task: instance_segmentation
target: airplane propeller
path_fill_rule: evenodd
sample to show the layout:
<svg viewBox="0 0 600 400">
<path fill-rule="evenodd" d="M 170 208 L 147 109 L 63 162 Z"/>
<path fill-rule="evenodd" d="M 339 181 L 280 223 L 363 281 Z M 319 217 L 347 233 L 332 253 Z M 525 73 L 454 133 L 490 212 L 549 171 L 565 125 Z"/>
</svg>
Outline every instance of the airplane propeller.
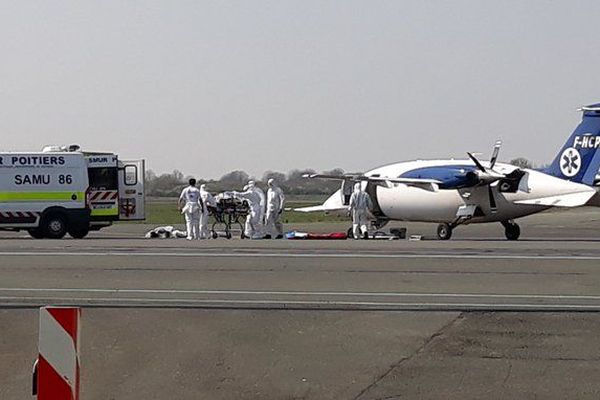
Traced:
<svg viewBox="0 0 600 400">
<path fill-rule="evenodd" d="M 494 147 L 490 161 L 490 168 L 494 169 L 492 168 L 494 167 L 497 160 L 502 143 L 501 140 L 497 140 L 495 143 Z"/>
<path fill-rule="evenodd" d="M 488 190 L 489 202 L 490 208 L 492 213 L 495 213 L 497 211 L 497 207 L 495 199 L 491 185 L 488 185 Z"/>
<path fill-rule="evenodd" d="M 482 165 L 480 161 L 471 153 L 467 151 L 467 154 L 479 170 L 474 171 L 477 181 L 476 186 L 480 186 L 487 185 L 488 189 L 489 203 L 492 214 L 497 211 L 497 206 L 491 185 L 493 183 L 501 179 L 506 178 L 506 175 L 498 172 L 493 169 L 496 163 L 502 142 L 499 140 L 495 143 L 490 162 L 490 164 L 488 168 Z"/>
</svg>

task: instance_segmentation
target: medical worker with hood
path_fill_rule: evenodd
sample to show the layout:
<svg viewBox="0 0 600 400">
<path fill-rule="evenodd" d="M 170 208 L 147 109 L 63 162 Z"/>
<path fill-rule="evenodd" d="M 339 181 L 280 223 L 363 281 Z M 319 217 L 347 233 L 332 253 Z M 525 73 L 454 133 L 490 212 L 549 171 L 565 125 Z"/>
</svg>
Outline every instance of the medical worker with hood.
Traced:
<svg viewBox="0 0 600 400">
<path fill-rule="evenodd" d="M 202 198 L 201 200 L 200 192 L 196 186 L 196 180 L 192 177 L 189 181 L 189 186 L 183 189 L 179 198 L 178 204 L 185 217 L 186 225 L 187 240 L 198 239 L 200 238 L 200 217 L 203 207 Z"/>
<path fill-rule="evenodd" d="M 266 203 L 266 197 L 264 191 L 257 186 L 254 180 L 250 180 L 247 186 L 256 193 L 257 193 L 260 198 L 259 222 L 257 230 L 263 237 L 265 233 L 264 230 L 265 219 Z"/>
<path fill-rule="evenodd" d="M 243 192 L 239 192 L 235 191 L 231 193 L 234 197 L 245 200 L 248 202 L 250 209 L 245 222 L 244 235 L 251 239 L 262 239 L 264 236 L 262 232 L 262 224 L 260 220 L 262 215 L 261 206 L 261 196 L 252 186 L 251 188 L 250 183 L 244 187 Z"/>
<path fill-rule="evenodd" d="M 276 185 L 275 181 L 272 178 L 267 181 L 268 188 L 267 193 L 267 202 L 265 222 L 266 238 L 274 238 L 278 239 L 283 238 L 283 227 L 280 221 L 280 218 L 282 214 L 284 205 L 285 197 L 281 188 Z"/>
<path fill-rule="evenodd" d="M 200 197 L 202 201 L 203 205 L 202 211 L 200 217 L 200 239 L 206 239 L 210 237 L 208 228 L 209 222 L 209 207 L 216 207 L 216 201 L 210 192 L 206 191 L 206 184 L 202 184 L 200 187 Z"/>
<path fill-rule="evenodd" d="M 367 225 L 368 221 L 368 212 L 373 206 L 369 195 L 363 190 L 360 181 L 354 185 L 354 190 L 350 198 L 349 209 L 352 218 L 353 228 L 353 235 L 354 239 L 365 238 L 363 239 L 368 239 L 368 229 Z"/>
</svg>

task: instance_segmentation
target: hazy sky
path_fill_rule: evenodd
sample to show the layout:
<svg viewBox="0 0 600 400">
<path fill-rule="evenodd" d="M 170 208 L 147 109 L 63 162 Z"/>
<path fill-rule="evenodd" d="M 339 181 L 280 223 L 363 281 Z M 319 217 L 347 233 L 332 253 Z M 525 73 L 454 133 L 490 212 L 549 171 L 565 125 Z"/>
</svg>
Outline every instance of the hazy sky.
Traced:
<svg viewBox="0 0 600 400">
<path fill-rule="evenodd" d="M 56 1 L 0 0 L 0 150 L 39 150 L 45 144 L 80 143 L 84 149 L 116 151 L 123 157 L 144 157 L 150 168 L 160 173 L 177 169 L 203 177 L 216 177 L 237 168 L 261 176 L 263 171 L 310 167 L 320 170 L 341 167 L 348 171 L 361 171 L 384 163 L 417 158 L 464 156 L 465 151 L 478 151 L 488 155 L 496 138 L 504 139 L 501 160 L 524 156 L 538 163 L 550 162 L 581 117 L 574 109 L 581 105 L 600 101 L 600 53 L 599 36 L 600 2 L 596 1 L 234 1 Z"/>
</svg>

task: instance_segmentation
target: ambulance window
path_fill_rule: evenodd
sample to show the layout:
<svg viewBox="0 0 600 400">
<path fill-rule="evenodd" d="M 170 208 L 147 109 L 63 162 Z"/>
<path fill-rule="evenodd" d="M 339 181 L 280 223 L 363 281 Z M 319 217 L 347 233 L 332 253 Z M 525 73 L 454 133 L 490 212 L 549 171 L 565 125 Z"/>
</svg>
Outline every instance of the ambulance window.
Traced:
<svg viewBox="0 0 600 400">
<path fill-rule="evenodd" d="M 128 185 L 136 185 L 138 180 L 137 177 L 137 167 L 134 165 L 126 165 L 125 168 L 125 184 Z"/>
<path fill-rule="evenodd" d="M 117 168 L 89 168 L 88 170 L 89 184 L 92 189 L 101 190 L 118 190 L 118 172 Z"/>
</svg>

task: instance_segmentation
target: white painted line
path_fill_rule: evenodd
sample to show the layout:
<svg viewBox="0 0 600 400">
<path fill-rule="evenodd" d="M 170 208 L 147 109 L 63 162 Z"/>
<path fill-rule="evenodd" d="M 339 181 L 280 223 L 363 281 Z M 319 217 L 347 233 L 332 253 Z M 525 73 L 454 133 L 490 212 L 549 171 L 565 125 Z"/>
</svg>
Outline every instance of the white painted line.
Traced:
<svg viewBox="0 0 600 400">
<path fill-rule="evenodd" d="M 517 294 L 475 293 L 422 293 L 400 292 L 350 292 L 328 291 L 278 291 L 256 290 L 206 290 L 148 289 L 119 289 L 97 288 L 0 288 L 0 292 L 28 292 L 37 293 L 41 292 L 56 293 L 102 293 L 125 294 L 186 294 L 209 295 L 257 295 L 288 296 L 323 296 L 346 297 L 430 297 L 453 298 L 494 298 L 517 299 L 592 300 L 600 300 L 600 295 L 576 295 L 554 294 Z"/>
<path fill-rule="evenodd" d="M 453 309 L 457 308 L 472 309 L 587 309 L 600 310 L 600 305 L 556 304 L 534 304 L 522 303 L 518 304 L 504 303 L 429 303 L 425 302 L 415 303 L 389 302 L 363 302 L 341 301 L 308 301 L 264 300 L 201 299 L 197 300 L 187 299 L 134 298 L 81 298 L 13 297 L 0 297 L 0 301 L 25 302 L 49 302 L 85 305 L 116 305 L 139 304 L 145 305 L 166 304 L 210 305 L 217 306 L 222 305 L 271 306 L 281 308 L 291 305 L 296 306 L 357 307 L 380 307 L 403 308 L 444 308 Z"/>
<path fill-rule="evenodd" d="M 41 251 L 37 252 L 29 251 L 0 251 L 0 256 L 28 256 L 51 257 L 99 257 L 103 256 L 134 257 L 165 257 L 188 258 L 328 258 L 393 259 L 486 259 L 533 260 L 600 260 L 600 255 L 540 255 L 518 254 L 435 254 L 387 254 L 365 253 L 246 253 L 190 253 L 156 252 L 115 251 L 101 252 L 67 252 L 63 251 L 55 252 Z"/>
</svg>

